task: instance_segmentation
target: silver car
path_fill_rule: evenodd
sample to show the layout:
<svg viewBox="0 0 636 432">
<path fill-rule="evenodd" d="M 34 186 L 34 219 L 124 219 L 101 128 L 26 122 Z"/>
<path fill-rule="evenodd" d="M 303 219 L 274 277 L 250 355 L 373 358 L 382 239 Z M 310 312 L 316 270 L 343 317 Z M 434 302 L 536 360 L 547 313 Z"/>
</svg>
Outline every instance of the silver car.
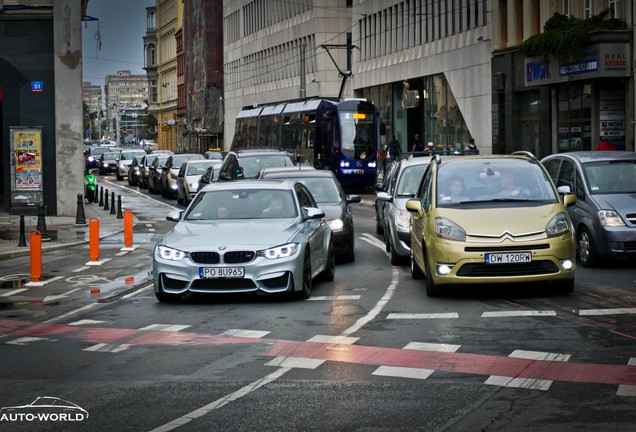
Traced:
<svg viewBox="0 0 636 432">
<path fill-rule="evenodd" d="M 335 277 L 335 258 L 332 232 L 325 220 L 325 213 L 318 208 L 309 190 L 299 182 L 292 180 L 247 180 L 239 182 L 215 182 L 203 188 L 185 211 L 175 213 L 167 218 L 178 223 L 153 249 L 153 278 L 155 295 L 159 301 L 173 301 L 188 293 L 255 293 L 264 294 L 287 293 L 295 297 L 305 299 L 310 297 L 314 278 L 319 276 L 329 281 Z"/>
<path fill-rule="evenodd" d="M 207 168 L 211 166 L 218 170 L 222 163 L 222 161 L 217 159 L 204 159 L 188 161 L 183 163 L 177 175 L 177 203 L 187 205 L 194 197 L 198 191 L 200 178 Z"/>
<path fill-rule="evenodd" d="M 123 180 L 123 178 L 128 176 L 129 166 L 135 156 L 143 156 L 147 153 L 143 150 L 139 149 L 122 149 L 117 160 L 117 180 Z"/>
<path fill-rule="evenodd" d="M 397 163 L 386 190 L 377 192 L 376 197 L 376 209 L 381 209 L 382 213 L 381 220 L 383 224 L 377 231 L 383 233 L 387 252 L 390 252 L 390 264 L 397 265 L 410 256 L 410 215 L 405 206 L 407 201 L 415 196 L 425 170 L 431 160 L 430 156 L 418 157 L 412 156 Z M 383 201 L 384 205 L 378 205 Z"/>
</svg>

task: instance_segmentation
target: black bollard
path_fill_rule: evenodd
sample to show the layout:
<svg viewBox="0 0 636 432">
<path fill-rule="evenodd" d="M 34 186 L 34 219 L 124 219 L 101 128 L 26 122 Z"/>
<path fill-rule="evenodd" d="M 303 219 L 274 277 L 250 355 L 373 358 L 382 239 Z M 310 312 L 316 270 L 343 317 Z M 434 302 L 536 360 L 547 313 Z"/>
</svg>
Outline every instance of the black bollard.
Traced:
<svg viewBox="0 0 636 432">
<path fill-rule="evenodd" d="M 101 187 L 100 188 L 99 206 L 103 207 L 104 206 L 104 202 L 103 198 L 104 194 L 104 189 L 105 188 Z"/>
<path fill-rule="evenodd" d="M 83 204 L 83 198 L 82 194 L 77 194 L 77 211 L 75 225 L 78 226 L 85 226 L 87 225 Z"/>
<path fill-rule="evenodd" d="M 111 199 L 111 205 L 110 214 L 116 214 L 115 201 L 115 192 L 112 192 Z"/>
<path fill-rule="evenodd" d="M 50 241 L 51 239 L 48 234 L 45 218 L 45 208 L 43 204 L 38 204 L 38 216 L 37 229 L 40 233 L 41 241 Z"/>
<path fill-rule="evenodd" d="M 99 198 L 97 193 L 97 189 L 98 187 L 96 184 L 94 194 L 94 198 L 93 203 L 97 203 L 99 202 Z"/>
<path fill-rule="evenodd" d="M 22 213 L 20 216 L 20 235 L 19 240 L 18 247 L 25 247 L 27 246 L 25 236 L 25 223 L 24 216 Z"/>
<path fill-rule="evenodd" d="M 115 218 L 119 219 L 123 219 L 122 206 L 122 204 L 121 195 L 118 195 L 118 202 L 117 217 Z"/>
<path fill-rule="evenodd" d="M 105 199 L 104 210 L 109 210 L 109 203 L 108 205 L 109 198 L 108 189 L 106 189 L 105 194 Z"/>
</svg>

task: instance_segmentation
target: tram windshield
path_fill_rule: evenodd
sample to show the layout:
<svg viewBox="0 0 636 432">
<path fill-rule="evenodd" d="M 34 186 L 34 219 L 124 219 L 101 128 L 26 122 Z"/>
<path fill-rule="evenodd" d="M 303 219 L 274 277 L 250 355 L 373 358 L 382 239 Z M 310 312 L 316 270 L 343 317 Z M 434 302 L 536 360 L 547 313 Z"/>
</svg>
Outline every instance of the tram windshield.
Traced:
<svg viewBox="0 0 636 432">
<path fill-rule="evenodd" d="M 365 159 L 374 156 L 376 151 L 375 147 L 374 132 L 374 116 L 372 112 L 348 111 L 340 111 L 340 122 L 342 133 L 341 151 L 344 156 L 355 159 Z"/>
</svg>

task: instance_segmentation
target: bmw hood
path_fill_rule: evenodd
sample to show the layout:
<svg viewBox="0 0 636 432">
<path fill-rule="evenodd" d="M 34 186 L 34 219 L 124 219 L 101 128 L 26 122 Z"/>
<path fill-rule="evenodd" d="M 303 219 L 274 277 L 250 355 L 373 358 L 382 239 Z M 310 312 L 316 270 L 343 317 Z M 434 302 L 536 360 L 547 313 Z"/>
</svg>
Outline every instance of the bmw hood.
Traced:
<svg viewBox="0 0 636 432">
<path fill-rule="evenodd" d="M 171 231 L 166 234 L 160 243 L 184 251 L 197 251 L 215 249 L 222 245 L 229 250 L 246 249 L 257 250 L 280 245 L 290 242 L 294 238 L 299 228 L 296 219 L 284 219 L 254 220 L 239 219 L 235 220 L 211 221 L 180 221 Z"/>
<path fill-rule="evenodd" d="M 627 221 L 626 215 L 629 213 L 633 213 L 636 208 L 636 193 L 622 193 L 620 194 L 597 194 L 592 196 L 597 205 L 598 209 L 603 210 L 614 210 L 620 214 L 624 221 Z"/>
</svg>

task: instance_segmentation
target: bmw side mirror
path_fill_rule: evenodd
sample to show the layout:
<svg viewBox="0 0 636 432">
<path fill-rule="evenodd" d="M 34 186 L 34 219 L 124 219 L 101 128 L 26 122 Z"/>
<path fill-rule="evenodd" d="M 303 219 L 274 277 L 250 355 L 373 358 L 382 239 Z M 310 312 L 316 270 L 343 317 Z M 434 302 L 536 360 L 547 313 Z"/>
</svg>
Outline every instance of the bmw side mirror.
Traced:
<svg viewBox="0 0 636 432">
<path fill-rule="evenodd" d="M 358 195 L 351 195 L 347 197 L 347 203 L 351 204 L 354 203 L 360 203 L 361 201 L 361 197 Z"/>
<path fill-rule="evenodd" d="M 174 212 L 170 212 L 166 217 L 166 220 L 174 222 L 179 222 L 181 219 L 183 215 L 183 211 L 172 211 Z"/>
<path fill-rule="evenodd" d="M 307 220 L 314 219 L 321 219 L 325 217 L 325 215 L 324 211 L 318 208 L 310 207 L 302 207 L 303 219 Z"/>
</svg>

